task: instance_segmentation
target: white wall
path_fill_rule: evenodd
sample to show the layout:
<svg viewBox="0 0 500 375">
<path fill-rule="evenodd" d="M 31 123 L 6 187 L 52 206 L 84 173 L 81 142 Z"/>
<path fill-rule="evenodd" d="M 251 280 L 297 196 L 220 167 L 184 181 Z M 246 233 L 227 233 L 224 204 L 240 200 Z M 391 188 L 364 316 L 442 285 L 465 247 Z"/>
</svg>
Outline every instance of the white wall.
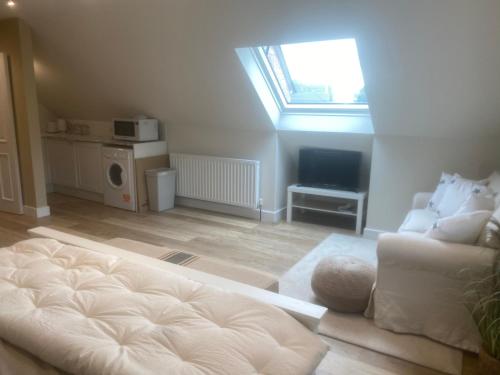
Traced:
<svg viewBox="0 0 500 375">
<path fill-rule="evenodd" d="M 241 128 L 249 130 L 271 130 L 272 125 L 236 55 L 235 48 L 275 43 L 283 43 L 351 37 L 356 38 L 376 134 L 449 136 L 453 134 L 472 135 L 478 133 L 500 135 L 500 75 L 497 70 L 500 65 L 500 0 L 421 0 L 417 1 L 371 0 L 265 0 L 243 1 L 212 0 L 207 2 L 192 0 L 150 0 L 147 6 L 135 0 L 113 0 L 97 2 L 23 0 L 14 10 L 0 6 L 0 17 L 17 14 L 25 19 L 33 29 L 35 37 L 35 73 L 42 103 L 62 117 L 94 120 L 145 113 L 178 126 Z"/>
<path fill-rule="evenodd" d="M 479 135 L 500 135 L 500 76 L 497 72 L 500 65 L 500 0 L 373 0 L 362 3 L 351 2 L 356 9 L 360 29 L 358 38 L 359 50 L 373 122 L 376 134 L 446 137 L 473 137 Z"/>
<path fill-rule="evenodd" d="M 276 160 L 276 134 L 272 132 L 247 131 L 243 130 L 199 127 L 168 126 L 167 133 L 167 140 L 169 152 L 178 152 L 204 155 L 247 159 L 260 161 L 261 177 L 261 196 L 263 199 L 263 209 L 267 211 L 274 211 L 276 208 L 275 186 Z"/>
<path fill-rule="evenodd" d="M 303 147 L 314 147 L 358 151 L 362 152 L 362 158 L 360 176 L 360 185 L 362 189 L 367 190 L 369 184 L 372 153 L 372 135 L 360 134 L 332 133 L 310 132 L 278 131 L 278 137 L 279 143 L 282 150 L 281 160 L 279 160 L 280 168 L 287 176 L 282 177 L 278 185 L 279 191 L 283 193 L 277 200 L 282 206 L 286 206 L 286 196 L 284 195 L 287 185 L 297 182 L 298 162 L 299 150 Z"/>
<path fill-rule="evenodd" d="M 297 168 L 297 164 L 293 156 L 294 152 L 290 150 L 280 137 L 280 132 L 276 138 L 277 147 L 276 148 L 276 188 L 275 195 L 276 209 L 283 210 L 282 213 L 285 214 L 286 212 L 285 208 L 287 203 L 287 187 L 293 183 L 296 183 Z"/>
<path fill-rule="evenodd" d="M 395 231 L 402 222 L 406 213 L 410 208 L 413 194 L 420 191 L 434 191 L 442 171 L 455 172 L 472 179 L 479 179 L 487 177 L 493 170 L 500 170 L 500 137 L 472 137 L 465 139 L 452 139 L 421 137 L 389 136 L 375 136 L 373 145 L 372 165 L 367 224 L 369 229 Z"/>
<path fill-rule="evenodd" d="M 57 120 L 57 118 L 54 113 L 53 113 L 44 106 L 40 104 L 39 105 L 39 112 L 40 130 L 42 133 L 46 132 L 47 128 L 49 122 L 52 122 Z"/>
<path fill-rule="evenodd" d="M 257 159 L 262 161 L 264 207 L 270 211 L 284 204 L 284 187 L 294 178 L 297 149 L 303 145 L 322 147 L 361 149 L 366 155 L 363 174 L 367 180 L 371 140 L 348 135 L 301 133 L 273 135 L 274 130 L 235 53 L 235 48 L 267 44 L 356 37 L 376 138 L 372 163 L 369 212 L 369 227 L 394 230 L 408 206 L 413 190 L 431 189 L 441 169 L 464 169 L 472 175 L 479 167 L 463 160 L 487 149 L 493 154 L 491 141 L 457 142 L 444 138 L 500 136 L 500 21 L 500 1 L 496 0 L 351 0 L 265 0 L 243 1 L 150 0 L 147 6 L 135 0 L 112 0 L 101 2 L 23 0 L 14 10 L 0 6 L 0 17 L 19 15 L 33 28 L 35 45 L 35 72 L 41 102 L 58 115 L 69 118 L 109 120 L 113 117 L 146 113 L 172 125 L 167 136 L 170 150 Z M 423 176 L 415 179 L 415 169 Z M 397 135 L 410 137 L 392 138 Z"/>
<path fill-rule="evenodd" d="M 263 210 L 275 212 L 283 209 L 286 205 L 286 187 L 292 183 L 297 182 L 298 155 L 300 147 L 318 147 L 360 151 L 363 153 L 361 169 L 361 186 L 367 190 L 370 177 L 370 172 L 372 145 L 372 136 L 356 134 L 328 133 L 281 131 L 277 133 L 272 131 L 265 131 L 259 132 L 231 129 L 195 127 L 169 126 L 167 132 L 167 137 L 169 152 L 179 152 L 257 160 L 261 161 L 261 195 L 263 199 Z"/>
</svg>

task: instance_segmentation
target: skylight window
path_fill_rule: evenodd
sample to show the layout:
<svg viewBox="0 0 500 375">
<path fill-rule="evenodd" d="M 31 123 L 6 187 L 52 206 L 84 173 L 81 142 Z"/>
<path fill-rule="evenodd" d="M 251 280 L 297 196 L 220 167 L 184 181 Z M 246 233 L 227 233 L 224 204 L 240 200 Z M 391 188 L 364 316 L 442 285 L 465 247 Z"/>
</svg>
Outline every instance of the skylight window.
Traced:
<svg viewBox="0 0 500 375">
<path fill-rule="evenodd" d="M 366 111 L 368 107 L 363 78 L 357 50 L 356 41 L 352 39 L 335 40 L 256 47 L 256 53 L 267 76 L 269 84 L 282 110 L 305 109 L 316 109 L 337 110 L 341 109 Z"/>
<path fill-rule="evenodd" d="M 344 39 L 252 47 L 238 47 L 235 51 L 273 125 L 277 130 L 290 131 L 305 131 L 373 134 L 373 127 L 366 94 L 364 80 L 355 39 Z"/>
</svg>

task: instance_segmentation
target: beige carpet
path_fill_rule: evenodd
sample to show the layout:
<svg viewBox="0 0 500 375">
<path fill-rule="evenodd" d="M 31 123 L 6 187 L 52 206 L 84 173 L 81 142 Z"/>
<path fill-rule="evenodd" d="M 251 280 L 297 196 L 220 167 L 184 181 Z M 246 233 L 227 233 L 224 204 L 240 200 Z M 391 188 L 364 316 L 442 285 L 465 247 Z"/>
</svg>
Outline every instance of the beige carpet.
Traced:
<svg viewBox="0 0 500 375">
<path fill-rule="evenodd" d="M 461 351 L 425 338 L 421 336 L 398 334 L 376 327 L 372 320 L 367 319 L 358 314 L 347 314 L 337 313 L 329 310 L 320 323 L 318 333 L 337 339 L 436 370 L 455 375 L 462 374 L 462 355 Z M 359 257 L 376 264 L 376 241 L 362 238 L 336 234 L 332 234 L 289 270 L 280 280 L 280 293 L 289 296 L 306 301 L 322 304 L 315 298 L 310 286 L 310 281 L 313 270 L 318 261 L 325 256 L 332 254 L 341 254 Z"/>
</svg>

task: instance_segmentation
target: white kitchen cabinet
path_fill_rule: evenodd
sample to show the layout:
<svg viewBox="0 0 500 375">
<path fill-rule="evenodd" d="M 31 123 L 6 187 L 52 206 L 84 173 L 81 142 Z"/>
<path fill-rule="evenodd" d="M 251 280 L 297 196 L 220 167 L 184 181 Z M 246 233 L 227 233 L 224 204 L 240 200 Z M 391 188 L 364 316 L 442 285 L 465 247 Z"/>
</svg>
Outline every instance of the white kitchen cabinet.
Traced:
<svg viewBox="0 0 500 375">
<path fill-rule="evenodd" d="M 77 188 L 77 182 L 75 150 L 73 142 L 60 139 L 47 139 L 47 151 L 51 183 L 57 185 Z"/>
<path fill-rule="evenodd" d="M 87 191 L 98 193 L 103 193 L 103 179 L 102 156 L 102 145 L 99 143 L 79 142 L 75 142 L 76 167 L 77 177 L 77 188 Z"/>
</svg>

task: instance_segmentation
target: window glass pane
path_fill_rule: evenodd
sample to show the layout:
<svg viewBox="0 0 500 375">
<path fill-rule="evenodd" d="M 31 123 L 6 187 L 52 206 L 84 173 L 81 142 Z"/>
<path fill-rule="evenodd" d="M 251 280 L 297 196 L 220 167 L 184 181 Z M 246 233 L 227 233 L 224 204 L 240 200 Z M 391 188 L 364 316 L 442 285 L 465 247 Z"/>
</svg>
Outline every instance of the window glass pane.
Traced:
<svg viewBox="0 0 500 375">
<path fill-rule="evenodd" d="M 288 104 L 367 104 L 364 88 L 364 82 L 359 60 L 355 39 L 343 39 L 335 40 L 262 47 L 262 51 L 269 65 L 283 95 Z"/>
</svg>

